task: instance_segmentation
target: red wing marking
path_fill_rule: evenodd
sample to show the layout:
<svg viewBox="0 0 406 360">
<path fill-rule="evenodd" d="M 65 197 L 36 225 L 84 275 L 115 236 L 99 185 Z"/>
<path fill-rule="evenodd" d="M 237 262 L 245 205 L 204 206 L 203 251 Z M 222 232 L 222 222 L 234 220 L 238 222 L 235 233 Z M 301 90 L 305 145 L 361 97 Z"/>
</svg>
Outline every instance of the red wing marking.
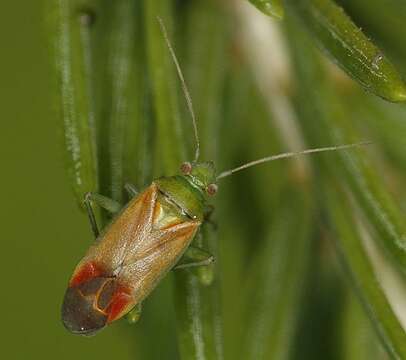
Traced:
<svg viewBox="0 0 406 360">
<path fill-rule="evenodd" d="M 74 274 L 74 275 L 70 281 L 69 285 L 70 287 L 74 287 L 79 285 L 82 283 L 91 279 L 102 275 L 104 271 L 103 270 L 99 265 L 93 262 L 89 262 L 85 264 Z"/>
<path fill-rule="evenodd" d="M 121 317 L 123 311 L 132 300 L 129 289 L 125 287 L 121 287 L 119 288 L 118 288 L 113 297 L 106 311 L 108 315 L 107 323 L 108 322 L 109 323 L 115 320 L 120 317 Z"/>
</svg>

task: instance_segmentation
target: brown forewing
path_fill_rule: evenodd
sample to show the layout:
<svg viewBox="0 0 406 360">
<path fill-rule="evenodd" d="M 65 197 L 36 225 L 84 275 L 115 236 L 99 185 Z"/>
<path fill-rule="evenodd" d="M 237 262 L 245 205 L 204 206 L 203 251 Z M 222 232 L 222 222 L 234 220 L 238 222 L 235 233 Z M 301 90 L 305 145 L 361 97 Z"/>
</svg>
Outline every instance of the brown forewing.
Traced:
<svg viewBox="0 0 406 360">
<path fill-rule="evenodd" d="M 117 218 L 107 229 L 96 244 L 91 247 L 86 255 L 78 265 L 77 270 L 83 264 L 91 261 L 99 264 L 111 274 L 115 276 L 132 289 L 135 303 L 146 297 L 162 276 L 174 266 L 189 244 L 201 222 L 183 218 L 181 214 L 177 217 L 171 216 L 168 221 L 168 215 L 162 209 L 158 187 L 153 183 L 136 198 L 132 200 Z"/>
</svg>

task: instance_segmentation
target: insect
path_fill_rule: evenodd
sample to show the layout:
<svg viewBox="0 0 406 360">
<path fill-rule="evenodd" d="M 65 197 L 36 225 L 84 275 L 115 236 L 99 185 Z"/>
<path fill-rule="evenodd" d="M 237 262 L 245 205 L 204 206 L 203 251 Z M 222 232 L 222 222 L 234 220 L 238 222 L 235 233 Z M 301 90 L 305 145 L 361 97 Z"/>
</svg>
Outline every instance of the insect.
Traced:
<svg viewBox="0 0 406 360">
<path fill-rule="evenodd" d="M 182 163 L 180 175 L 157 178 L 139 194 L 131 185 L 125 185 L 132 198 L 124 208 L 114 201 L 98 194 L 88 193 L 84 201 L 96 240 L 76 267 L 67 287 L 62 307 L 62 320 L 65 327 L 74 334 L 91 335 L 130 312 L 138 316 L 141 303 L 171 269 L 209 265 L 213 260 L 213 256 L 205 250 L 193 246 L 191 242 L 206 219 L 210 208 L 208 204 L 209 198 L 217 193 L 217 181 L 238 171 L 266 162 L 298 155 L 342 149 L 358 146 L 364 143 L 318 148 L 269 156 L 217 174 L 213 162 L 199 162 L 200 147 L 197 126 L 191 98 L 181 70 L 162 21 L 158 19 L 167 45 L 177 70 L 193 123 L 196 146 L 195 161 Z M 100 233 L 93 213 L 92 201 L 115 214 L 111 223 Z"/>
</svg>

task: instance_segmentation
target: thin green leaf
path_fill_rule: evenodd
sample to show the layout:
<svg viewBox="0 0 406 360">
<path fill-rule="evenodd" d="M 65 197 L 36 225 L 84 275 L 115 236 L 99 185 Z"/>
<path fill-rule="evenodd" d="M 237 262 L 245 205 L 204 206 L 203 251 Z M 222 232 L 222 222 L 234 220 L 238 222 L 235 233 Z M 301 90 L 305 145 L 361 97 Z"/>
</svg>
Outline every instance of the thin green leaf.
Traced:
<svg viewBox="0 0 406 360">
<path fill-rule="evenodd" d="M 342 184 L 347 184 L 351 190 L 365 215 L 379 235 L 383 245 L 392 253 L 394 259 L 404 267 L 405 254 L 402 244 L 402 237 L 404 224 L 401 220 L 401 215 L 398 209 L 394 206 L 393 201 L 388 195 L 382 182 L 371 166 L 365 163 L 362 155 L 356 151 L 345 153 L 340 153 L 333 157 L 329 157 L 329 161 L 319 161 L 320 165 L 326 170 L 328 175 L 321 179 L 327 188 L 323 197 L 329 199 L 330 208 L 335 226 L 340 237 L 339 247 L 343 253 L 343 262 L 348 262 L 354 282 L 359 289 L 367 311 L 378 334 L 386 347 L 387 351 L 397 358 L 404 357 L 405 343 L 404 339 L 405 334 L 387 302 L 384 294 L 378 285 L 368 258 L 363 249 L 358 235 L 354 232 L 354 226 L 348 207 L 348 201 L 340 191 L 342 185 L 335 187 L 329 184 L 333 178 Z M 309 141 L 319 143 L 323 141 L 344 143 L 353 141 L 355 135 L 342 108 L 337 99 L 332 97 L 331 89 L 328 84 L 321 66 L 312 50 L 307 38 L 300 35 L 300 28 L 296 27 L 290 22 L 290 36 L 295 35 L 295 42 L 291 41 L 300 88 L 302 92 L 306 91 L 306 96 L 299 94 L 301 115 L 303 119 L 303 129 Z"/>
<path fill-rule="evenodd" d="M 282 4 L 282 0 L 250 0 L 248 1 L 252 4 L 262 12 L 267 15 L 279 20 L 283 18 L 284 14 L 284 9 Z"/>
<path fill-rule="evenodd" d="M 249 318 L 247 322 L 247 335 L 244 359 L 287 359 L 291 358 L 297 325 L 302 308 L 301 304 L 303 297 L 311 257 L 312 243 L 310 235 L 312 212 L 309 199 L 304 192 L 299 192 L 289 187 L 285 192 L 277 215 L 271 223 L 266 241 L 253 263 L 252 273 L 248 277 L 252 286 L 248 291 L 250 295 L 248 301 L 249 306 L 254 310 L 249 313 Z M 295 204 L 295 208 L 290 207 L 293 201 Z"/>
<path fill-rule="evenodd" d="M 197 271 L 180 270 L 176 271 L 175 278 L 176 285 L 175 290 L 175 299 L 178 336 L 180 354 L 182 359 L 223 359 L 223 346 L 222 321 L 220 304 L 219 279 L 219 267 L 215 265 L 212 269 L 214 272 L 214 281 L 208 286 L 202 285 L 197 275 Z M 213 250 L 213 245 L 217 240 L 217 235 L 208 225 L 203 227 L 202 232 L 205 245 L 211 245 L 209 249 Z"/>
<path fill-rule="evenodd" d="M 341 358 L 348 360 L 365 360 L 382 359 L 384 351 L 377 339 L 376 335 L 373 331 L 371 324 L 359 300 L 350 287 L 347 292 L 345 300 L 343 304 L 344 308 L 341 317 L 341 331 L 342 347 Z"/>
<path fill-rule="evenodd" d="M 406 87 L 399 73 L 383 53 L 352 21 L 345 13 L 343 9 L 335 4 L 333 0 L 285 0 L 297 17 L 301 18 L 321 48 L 341 67 L 365 89 L 389 101 L 397 102 L 406 101 Z"/>
<path fill-rule="evenodd" d="M 227 34 L 227 23 L 224 19 L 223 9 L 214 1 L 195 1 L 188 9 L 188 15 L 183 40 L 188 45 L 184 51 L 188 56 L 188 61 L 184 69 L 187 76 L 186 80 L 192 94 L 197 118 L 201 147 L 201 160 L 211 160 L 217 163 L 218 157 L 218 136 L 222 115 L 222 106 L 219 101 L 225 76 L 224 66 L 225 62 L 225 41 Z M 202 227 L 202 236 L 195 241 L 195 245 L 209 250 L 216 257 L 216 263 L 208 269 L 197 269 L 192 273 L 176 273 L 176 303 L 179 337 L 183 338 L 180 342 L 181 355 L 186 359 L 193 352 L 196 359 L 223 359 L 223 329 L 220 299 L 220 268 L 218 246 L 218 233 L 214 231 L 212 224 L 207 224 Z M 184 112 L 183 120 L 189 140 L 189 147 L 194 150 L 195 145 L 189 112 Z M 195 275 L 202 276 L 212 273 L 213 281 L 210 286 L 202 286 Z M 190 156 L 194 153 L 189 151 Z"/>
<path fill-rule="evenodd" d="M 180 165 L 185 160 L 185 145 L 181 131 L 182 127 L 179 110 L 178 99 L 177 95 L 180 84 L 177 80 L 176 75 L 176 71 L 171 59 L 158 22 L 158 17 L 162 18 L 171 38 L 172 21 L 169 2 L 161 0 L 157 1 L 146 1 L 144 3 L 144 20 L 146 28 L 146 38 L 148 69 L 151 78 L 153 102 L 153 108 L 155 113 L 156 127 L 156 141 L 155 146 L 157 150 L 154 161 L 156 165 L 154 171 L 156 175 L 163 175 L 162 171 L 166 174 L 172 174 L 176 172 Z M 158 164 L 162 164 L 158 170 Z"/>
<path fill-rule="evenodd" d="M 269 166 L 259 167 L 255 170 L 244 172 L 223 181 L 219 185 L 219 207 L 216 211 L 221 231 L 220 241 L 221 251 L 226 260 L 221 266 L 224 291 L 223 296 L 227 311 L 224 311 L 225 334 L 228 334 L 225 351 L 228 358 L 245 359 L 245 327 L 239 327 L 234 324 L 245 324 L 255 310 L 251 303 L 251 292 L 246 290 L 244 284 L 253 280 L 247 264 L 254 266 L 255 253 L 262 252 L 266 237 L 263 223 L 267 224 L 271 221 L 270 216 L 278 214 L 280 202 L 281 190 L 286 183 L 283 161 Z M 266 104 L 255 85 L 248 65 L 240 61 L 234 61 L 229 76 L 235 79 L 228 89 L 221 124 L 222 133 L 219 138 L 223 140 L 220 155 L 223 164 L 220 169 L 228 168 L 266 153 L 278 152 L 282 147 L 276 132 L 270 127 L 269 112 Z M 256 120 L 248 123 L 249 118 Z M 237 291 L 240 296 L 234 296 Z"/>
<path fill-rule="evenodd" d="M 404 20 L 406 16 L 406 2 L 402 0 L 387 0 L 383 1 L 377 0 L 373 1 L 367 0 L 338 0 L 337 2 L 343 6 L 350 15 L 364 30 L 367 34 L 371 35 L 388 54 L 392 56 L 392 59 L 405 77 L 406 73 L 406 48 L 403 40 L 406 36 L 406 29 L 404 26 Z"/>
<path fill-rule="evenodd" d="M 328 205 L 334 228 L 338 236 L 338 240 L 337 247 L 343 263 L 368 315 L 371 319 L 376 331 L 388 353 L 395 359 L 404 359 L 406 356 L 406 334 L 388 302 L 376 276 L 373 267 L 363 246 L 360 234 L 356 231 L 357 225 L 354 221 L 354 213 L 351 213 L 345 205 L 343 198 L 345 194 L 340 186 L 328 185 L 325 188 L 325 196 L 328 200 Z"/>
<path fill-rule="evenodd" d="M 341 278 L 337 272 L 338 268 L 336 260 L 336 255 L 331 247 L 326 241 L 325 233 L 321 231 L 314 232 L 314 244 L 310 264 L 309 275 L 305 287 L 305 295 L 301 305 L 303 309 L 299 317 L 301 317 L 296 336 L 293 352 L 293 359 L 301 359 L 310 360 L 319 358 L 320 354 L 327 359 L 341 359 L 340 354 L 341 354 L 342 346 L 339 329 L 342 319 L 342 306 L 345 293 L 345 288 Z M 317 196 L 320 187 L 316 187 L 317 191 L 313 192 L 313 196 Z"/>
<path fill-rule="evenodd" d="M 109 140 L 111 187 L 111 196 L 119 202 L 123 202 L 124 172 L 124 166 L 125 153 L 128 153 L 125 148 L 125 141 L 134 120 L 130 116 L 129 108 L 134 95 L 133 86 L 134 82 L 133 73 L 136 62 L 134 48 L 135 44 L 134 37 L 135 32 L 136 10 L 135 2 L 130 0 L 120 0 L 116 2 L 112 15 L 112 31 L 110 35 L 109 68 L 109 73 L 111 81 L 111 105 L 109 117 Z M 136 134 L 132 134 L 134 138 Z"/>
<path fill-rule="evenodd" d="M 314 145 L 329 144 L 342 144 L 355 142 L 363 139 L 363 135 L 357 134 L 351 123 L 351 116 L 347 115 L 346 110 L 334 95 L 323 70 L 322 66 L 312 48 L 308 38 L 301 32 L 300 27 L 293 27 L 293 17 L 290 23 L 290 40 L 298 82 L 298 92 L 300 116 L 303 120 L 302 127 L 309 142 Z M 403 215 L 395 201 L 386 190 L 386 186 L 381 177 L 367 158 L 366 153 L 357 150 L 339 152 L 335 155 L 330 154 L 329 161 L 321 162 L 336 177 L 348 184 L 368 220 L 378 233 L 381 243 L 405 273 L 406 267 L 406 226 Z M 313 159 L 327 159 L 321 156 Z"/>
<path fill-rule="evenodd" d="M 379 150 L 385 153 L 399 171 L 406 169 L 406 138 L 402 136 L 400 138 L 399 134 L 406 134 L 406 123 L 404 120 L 406 117 L 406 108 L 400 104 L 394 105 L 366 95 L 358 92 L 354 92 L 347 98 L 348 106 L 351 110 L 351 116 L 354 122 L 358 124 L 363 129 L 369 133 L 379 142 L 380 146 Z M 368 124 L 365 124 L 365 119 L 368 119 Z"/>
<path fill-rule="evenodd" d="M 154 127 L 151 114 L 151 107 L 150 88 L 148 74 L 145 70 L 147 66 L 145 50 L 144 25 L 142 22 L 142 3 L 137 3 L 135 10 L 135 14 L 131 14 L 135 19 L 135 31 L 132 40 L 134 54 L 132 58 L 133 63 L 130 69 L 134 66 L 134 71 L 131 72 L 130 82 L 127 95 L 129 97 L 128 102 L 128 114 L 129 118 L 125 132 L 125 137 L 124 141 L 125 145 L 123 165 L 125 183 L 130 182 L 141 188 L 151 181 L 152 173 L 153 143 L 152 139 Z"/>
<path fill-rule="evenodd" d="M 218 162 L 218 156 L 220 151 L 218 137 L 223 116 L 222 94 L 227 73 L 227 55 L 226 48 L 229 35 L 228 22 L 225 18 L 227 16 L 224 9 L 218 6 L 218 2 L 211 0 L 196 1 L 189 7 L 184 41 L 188 44 L 185 52 L 187 56 L 187 63 L 185 69 L 190 90 L 193 96 L 201 145 L 201 154 L 202 160 L 210 160 Z M 190 114 L 186 112 L 183 120 L 187 129 L 187 137 L 191 140 L 190 146 L 193 150 L 195 146 L 190 118 Z"/>
<path fill-rule="evenodd" d="M 73 186 L 78 202 L 81 203 L 85 192 L 98 190 L 98 183 L 96 153 L 96 143 L 94 121 L 94 113 L 91 90 L 91 48 L 89 42 L 88 15 L 80 12 L 76 4 L 65 0 L 57 0 L 56 5 L 58 30 L 56 40 L 56 55 L 60 85 L 62 116 L 64 124 L 65 142 L 68 161 L 68 167 L 72 177 Z"/>
</svg>

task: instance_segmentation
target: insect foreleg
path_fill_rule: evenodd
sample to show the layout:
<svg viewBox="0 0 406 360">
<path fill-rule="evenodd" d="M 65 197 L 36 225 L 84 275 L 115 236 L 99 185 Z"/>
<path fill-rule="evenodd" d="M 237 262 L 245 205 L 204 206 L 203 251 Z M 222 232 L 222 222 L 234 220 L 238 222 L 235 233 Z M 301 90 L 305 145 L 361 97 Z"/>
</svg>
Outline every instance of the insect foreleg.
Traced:
<svg viewBox="0 0 406 360">
<path fill-rule="evenodd" d="M 102 195 L 95 193 L 89 192 L 84 195 L 84 202 L 92 230 L 96 238 L 98 237 L 99 231 L 96 220 L 92 205 L 93 202 L 110 212 L 114 214 L 118 212 L 122 208 L 121 204 L 109 198 Z"/>
<path fill-rule="evenodd" d="M 125 186 L 124 185 L 126 191 L 127 191 L 131 198 L 134 197 L 139 194 L 139 192 L 135 186 L 129 183 L 126 183 Z"/>
</svg>

